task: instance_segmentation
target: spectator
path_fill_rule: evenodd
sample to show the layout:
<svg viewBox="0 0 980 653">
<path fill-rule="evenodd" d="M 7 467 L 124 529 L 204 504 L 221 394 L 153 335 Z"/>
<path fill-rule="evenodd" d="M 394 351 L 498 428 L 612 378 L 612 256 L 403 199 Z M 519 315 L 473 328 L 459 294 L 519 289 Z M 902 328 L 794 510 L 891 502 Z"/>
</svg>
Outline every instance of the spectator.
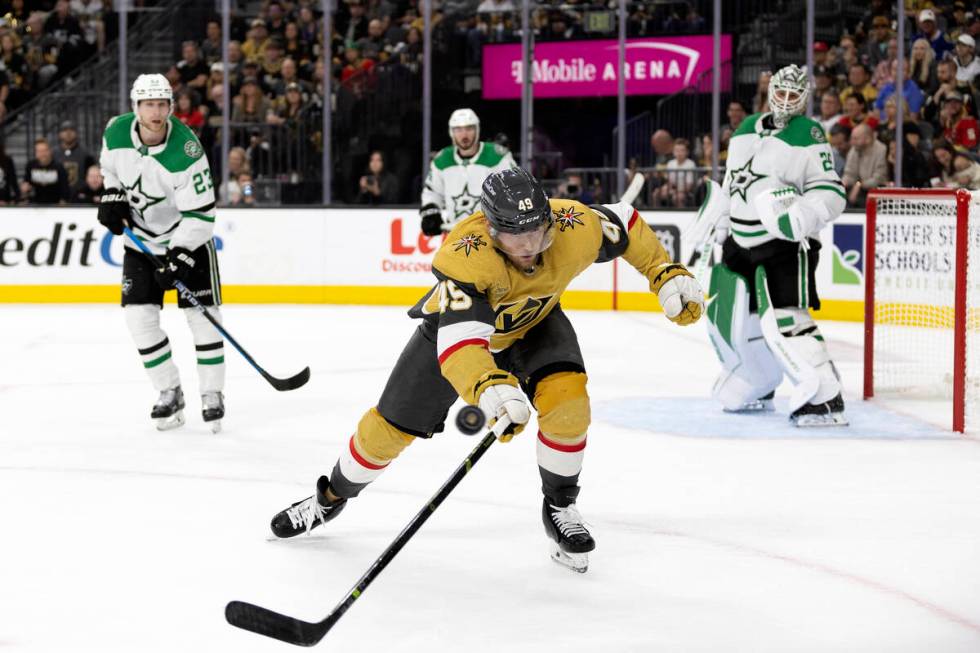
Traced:
<svg viewBox="0 0 980 653">
<path fill-rule="evenodd" d="M 35 71 L 35 89 L 40 90 L 47 87 L 54 80 L 58 73 L 57 63 L 60 47 L 58 40 L 45 32 L 45 23 L 43 15 L 39 12 L 32 12 L 26 22 L 27 27 L 23 39 L 23 45 L 28 64 Z"/>
<path fill-rule="evenodd" d="M 396 177 L 385 169 L 383 154 L 379 151 L 373 151 L 370 156 L 367 173 L 360 178 L 359 183 L 360 192 L 358 198 L 358 203 L 375 205 L 398 203 L 398 182 Z"/>
<path fill-rule="evenodd" d="M 7 104 L 10 93 L 10 83 L 7 71 L 0 68 L 0 122 L 7 116 Z"/>
<path fill-rule="evenodd" d="M 2 140 L 0 140 L 0 206 L 4 206 L 19 203 L 21 198 L 20 188 L 18 184 L 14 163 L 10 156 L 5 151 L 5 146 Z"/>
<path fill-rule="evenodd" d="M 93 164 L 87 168 L 84 180 L 72 191 L 71 204 L 97 204 L 99 198 L 104 190 L 103 179 L 99 165 Z"/>
<path fill-rule="evenodd" d="M 910 57 L 911 61 L 910 76 L 925 94 L 930 95 L 935 92 L 938 86 L 936 75 L 936 65 L 934 52 L 926 39 L 919 39 L 913 42 Z"/>
<path fill-rule="evenodd" d="M 238 176 L 235 181 L 240 192 L 237 195 L 233 193 L 230 199 L 231 205 L 240 207 L 255 206 L 255 188 L 252 176 L 249 172 L 242 171 Z"/>
<path fill-rule="evenodd" d="M 70 0 L 70 11 L 78 18 L 88 52 L 103 51 L 105 44 L 105 28 L 103 20 L 104 5 L 102 0 Z"/>
<path fill-rule="evenodd" d="M 274 0 L 267 5 L 266 13 L 267 27 L 269 37 L 277 37 L 281 39 L 285 34 L 286 21 L 282 5 Z"/>
<path fill-rule="evenodd" d="M 55 59 L 59 77 L 64 76 L 74 68 L 78 62 L 86 58 L 85 55 L 84 38 L 78 18 L 70 13 L 68 0 L 57 0 L 54 11 L 50 13 L 44 23 L 44 32 L 54 38 L 57 44 Z"/>
<path fill-rule="evenodd" d="M 309 84 L 299 78 L 297 64 L 292 58 L 284 58 L 280 70 L 280 75 L 273 87 L 272 86 L 273 95 L 278 98 L 284 96 L 289 85 L 293 84 L 297 85 L 305 98 L 309 96 L 311 92 L 311 88 Z"/>
<path fill-rule="evenodd" d="M 672 135 L 665 129 L 658 129 L 651 137 L 651 145 L 654 151 L 654 166 L 660 169 L 665 168 L 667 162 L 672 158 L 674 141 Z"/>
<path fill-rule="evenodd" d="M 836 77 L 828 67 L 824 66 L 815 66 L 813 71 L 814 79 L 813 97 L 822 98 L 825 93 L 831 92 L 839 96 L 839 92 L 836 88 Z"/>
<path fill-rule="evenodd" d="M 54 155 L 55 160 L 62 165 L 67 174 L 68 186 L 73 189 L 81 183 L 83 172 L 96 163 L 95 159 L 79 142 L 77 129 L 74 123 L 70 121 L 65 121 L 61 123 L 58 135 L 59 146 Z"/>
<path fill-rule="evenodd" d="M 914 114 L 918 115 L 921 109 L 925 99 L 923 94 L 916 83 L 908 76 L 909 68 L 908 60 L 904 60 L 903 89 L 903 98 L 908 103 L 908 107 Z M 895 94 L 896 86 L 895 82 L 891 82 L 883 86 L 878 96 L 874 105 L 880 115 L 885 106 L 886 101 Z M 897 77 L 898 61 L 894 60 L 891 66 L 892 70 L 891 75 L 893 79 Z"/>
<path fill-rule="evenodd" d="M 205 117 L 199 106 L 195 103 L 191 93 L 187 92 L 183 92 L 178 94 L 175 100 L 174 116 L 193 131 L 196 135 L 200 136 L 205 122 Z"/>
<path fill-rule="evenodd" d="M 919 149 L 920 135 L 918 127 L 915 123 L 907 122 L 903 125 L 902 187 L 927 188 L 930 184 L 929 166 L 924 154 Z M 895 166 L 897 147 L 897 140 L 893 139 L 889 144 L 888 160 L 889 164 L 889 178 L 895 180 Z"/>
<path fill-rule="evenodd" d="M 827 70 L 835 82 L 838 76 L 844 74 L 835 63 L 834 65 L 830 58 L 830 49 L 827 43 L 823 41 L 816 41 L 813 46 L 813 55 L 814 69 L 823 68 Z"/>
<path fill-rule="evenodd" d="M 960 0 L 953 3 L 951 19 L 947 23 L 947 33 L 951 39 L 956 40 L 961 34 L 968 33 L 970 15 L 967 11 L 966 4 Z"/>
<path fill-rule="evenodd" d="M 867 112 L 867 100 L 859 93 L 854 93 L 844 96 L 843 109 L 844 107 L 844 116 L 837 122 L 853 130 L 857 125 L 866 124 L 872 129 L 876 128 L 880 121 L 873 115 Z"/>
<path fill-rule="evenodd" d="M 877 128 L 877 136 L 880 141 L 887 144 L 895 140 L 898 119 L 897 110 L 897 97 L 893 93 L 887 100 L 883 109 L 883 119 Z M 903 100 L 903 120 L 904 124 L 911 124 L 910 120 L 914 121 L 914 114 L 910 114 L 910 109 L 908 103 Z"/>
<path fill-rule="evenodd" d="M 381 53 L 385 51 L 384 27 L 381 20 L 376 18 L 369 21 L 368 26 L 368 35 L 358 41 L 362 55 L 366 58 L 376 61 L 381 60 Z"/>
<path fill-rule="evenodd" d="M 279 78 L 282 64 L 282 44 L 278 38 L 270 38 L 265 50 L 265 55 L 263 59 L 260 63 L 260 76 L 262 88 L 267 91 L 274 88 Z"/>
<path fill-rule="evenodd" d="M 35 158 L 28 162 L 26 168 L 21 190 L 23 195 L 29 199 L 29 203 L 35 205 L 50 205 L 67 203 L 70 195 L 70 188 L 68 184 L 68 176 L 63 166 L 54 160 L 50 145 L 45 138 L 38 138 L 34 145 Z"/>
<path fill-rule="evenodd" d="M 953 162 L 954 172 L 954 178 L 958 187 L 973 190 L 980 190 L 980 166 L 971 157 L 961 152 L 956 154 Z"/>
<path fill-rule="evenodd" d="M 978 124 L 976 118 L 972 117 L 965 109 L 962 95 L 956 91 L 952 91 L 945 96 L 939 115 L 939 126 L 946 141 L 959 148 L 970 149 L 976 149 L 978 142 Z"/>
<path fill-rule="evenodd" d="M 174 64 L 182 86 L 197 93 L 199 97 L 203 97 L 210 70 L 209 66 L 201 57 L 197 44 L 193 41 L 185 41 L 182 45 L 182 60 Z"/>
<path fill-rule="evenodd" d="M 269 39 L 265 21 L 257 17 L 251 24 L 246 41 L 241 44 L 242 55 L 246 61 L 259 61 L 263 59 Z"/>
<path fill-rule="evenodd" d="M 7 32 L 0 35 L 0 58 L 2 58 L 2 66 L 6 71 L 9 77 L 9 95 L 6 102 L 6 107 L 13 110 L 20 106 L 29 99 L 32 93 L 34 80 L 34 73 L 29 69 L 26 59 L 22 53 L 13 33 Z"/>
<path fill-rule="evenodd" d="M 689 158 L 689 143 L 686 139 L 680 138 L 675 140 L 673 148 L 673 159 L 667 162 L 666 183 L 661 186 L 659 190 L 660 199 L 668 205 L 676 207 L 684 207 L 690 205 L 691 196 L 695 186 L 696 178 L 696 166 L 693 160 Z"/>
<path fill-rule="evenodd" d="M 833 154 L 835 171 L 839 177 L 843 176 L 846 162 L 846 158 L 850 149 L 851 128 L 838 124 L 832 127 L 829 133 L 829 141 Z"/>
<path fill-rule="evenodd" d="M 713 147 L 712 138 L 710 133 L 704 133 L 701 138 L 701 144 L 699 156 L 697 162 L 698 167 L 707 168 L 709 175 L 712 164 L 712 160 Z M 724 166 L 727 159 L 727 151 L 721 151 L 719 154 L 719 165 Z"/>
<path fill-rule="evenodd" d="M 882 88 L 889 83 L 894 83 L 897 70 L 894 65 L 897 60 L 897 51 L 898 47 L 896 38 L 892 38 L 888 40 L 886 56 L 880 59 L 875 68 L 872 76 L 871 83 L 875 88 L 879 90 L 879 95 Z M 908 58 L 904 59 L 908 64 Z"/>
<path fill-rule="evenodd" d="M 240 93 L 234 100 L 234 106 L 231 119 L 232 123 L 255 123 L 264 122 L 270 107 L 269 101 L 259 88 L 258 81 L 253 77 L 247 77 L 243 82 Z"/>
<path fill-rule="evenodd" d="M 953 188 L 956 184 L 954 173 L 953 161 L 957 152 L 953 146 L 940 138 L 933 146 L 930 168 L 930 173 L 931 177 L 930 182 L 932 187 L 943 188 Z"/>
<path fill-rule="evenodd" d="M 227 72 L 229 79 L 230 89 L 233 95 L 237 93 L 241 80 L 242 65 L 244 60 L 240 42 L 236 40 L 230 40 L 229 43 L 227 69 L 222 68 L 223 72 Z"/>
<path fill-rule="evenodd" d="M 345 0 L 344 5 L 346 5 L 347 11 L 338 10 L 336 18 L 336 29 L 342 40 L 346 43 L 355 42 L 367 36 L 368 20 L 365 15 L 366 9 L 363 0 Z"/>
<path fill-rule="evenodd" d="M 249 144 L 246 150 L 247 159 L 249 163 L 250 170 L 257 178 L 261 178 L 274 172 L 272 165 L 272 148 L 265 136 L 262 129 L 258 127 L 251 127 L 249 133 Z M 243 194 L 245 190 L 243 187 Z"/>
<path fill-rule="evenodd" d="M 289 123 L 293 125 L 298 124 L 305 111 L 305 102 L 301 87 L 297 83 L 293 82 L 288 85 L 283 96 L 277 98 L 267 117 L 267 123 L 275 125 L 281 125 Z"/>
<path fill-rule="evenodd" d="M 308 47 L 312 48 L 318 41 L 319 26 L 312 9 L 308 6 L 302 6 L 299 12 L 299 17 L 297 25 L 301 40 L 306 43 Z M 339 32 L 335 24 L 335 30 Z"/>
<path fill-rule="evenodd" d="M 976 42 L 971 35 L 963 34 L 958 37 L 955 47 L 955 55 L 952 59 L 956 66 L 956 70 L 955 77 L 959 86 L 963 86 L 972 85 L 975 78 L 980 71 L 980 62 L 975 55 Z"/>
<path fill-rule="evenodd" d="M 744 104 L 736 98 L 729 102 L 726 113 L 729 122 L 721 127 L 720 134 L 720 139 L 722 147 L 722 151 L 727 151 L 728 143 L 731 137 L 742 123 L 747 116 L 747 112 Z"/>
<path fill-rule="evenodd" d="M 351 42 L 346 44 L 345 53 L 345 59 L 346 63 L 341 72 L 340 79 L 342 83 L 354 77 L 360 80 L 366 80 L 374 65 L 373 60 L 362 58 L 360 47 L 357 43 Z"/>
<path fill-rule="evenodd" d="M 861 63 L 858 52 L 856 41 L 854 37 L 846 33 L 840 37 L 838 48 L 828 53 L 828 59 L 835 62 L 841 71 L 841 74 L 846 77 L 853 65 Z"/>
<path fill-rule="evenodd" d="M 888 46 L 892 36 L 888 17 L 884 15 L 876 15 L 872 20 L 870 32 L 866 43 L 862 50 L 862 57 L 866 65 L 873 69 L 881 62 L 888 59 Z"/>
<path fill-rule="evenodd" d="M 940 130 L 939 115 L 945 97 L 951 93 L 958 93 L 955 75 L 955 63 L 948 59 L 938 62 L 936 67 L 937 75 L 937 85 L 931 96 L 927 97 L 922 109 L 922 117 L 931 124 L 936 132 Z M 965 99 L 968 103 L 968 107 L 972 108 L 972 97 L 968 95 Z"/>
<path fill-rule="evenodd" d="M 838 122 L 842 117 L 841 108 L 841 104 L 837 93 L 831 90 L 824 93 L 820 98 L 820 115 L 818 119 L 825 132 L 829 132 Z"/>
<path fill-rule="evenodd" d="M 572 199 L 589 205 L 594 203 L 595 199 L 590 190 L 586 187 L 580 174 L 568 173 L 564 182 L 560 185 L 557 193 L 557 197 L 563 199 Z"/>
<path fill-rule="evenodd" d="M 876 139 L 874 131 L 868 125 L 860 124 L 851 131 L 851 149 L 847 156 L 842 182 L 848 191 L 848 206 L 860 208 L 864 206 L 867 192 L 872 189 L 884 186 L 888 183 L 887 147 Z"/>
<path fill-rule="evenodd" d="M 206 28 L 206 36 L 201 45 L 201 56 L 207 65 L 211 65 L 222 60 L 222 42 L 221 25 L 218 20 L 208 20 Z"/>
<path fill-rule="evenodd" d="M 294 22 L 288 22 L 285 28 L 283 39 L 283 46 L 285 58 L 291 59 L 300 66 L 306 66 L 310 64 L 312 60 L 312 49 L 309 43 L 302 38 L 298 25 Z"/>
<path fill-rule="evenodd" d="M 841 100 L 846 106 L 846 100 L 847 96 L 855 93 L 859 93 L 864 96 L 868 103 L 874 102 L 877 96 L 877 91 L 870 83 L 870 78 L 867 67 L 860 63 L 855 63 L 850 66 L 848 76 L 849 85 L 841 93 Z"/>
<path fill-rule="evenodd" d="M 239 185 L 238 180 L 239 176 L 243 173 L 251 174 L 248 164 L 246 150 L 241 146 L 230 148 L 228 156 L 228 172 L 225 176 L 226 181 L 224 182 L 219 190 L 220 197 L 229 203 L 234 203 L 236 198 L 240 199 L 242 189 Z"/>
<path fill-rule="evenodd" d="M 919 12 L 918 18 L 919 32 L 913 36 L 913 41 L 919 38 L 924 38 L 928 41 L 934 52 L 936 60 L 943 60 L 948 52 L 952 52 L 954 48 L 953 44 L 950 40 L 937 26 L 935 12 L 931 9 L 924 9 Z"/>
<path fill-rule="evenodd" d="M 753 99 L 753 112 L 758 113 L 768 111 L 768 87 L 772 72 L 764 71 L 760 73 L 757 83 L 756 92 Z"/>
</svg>

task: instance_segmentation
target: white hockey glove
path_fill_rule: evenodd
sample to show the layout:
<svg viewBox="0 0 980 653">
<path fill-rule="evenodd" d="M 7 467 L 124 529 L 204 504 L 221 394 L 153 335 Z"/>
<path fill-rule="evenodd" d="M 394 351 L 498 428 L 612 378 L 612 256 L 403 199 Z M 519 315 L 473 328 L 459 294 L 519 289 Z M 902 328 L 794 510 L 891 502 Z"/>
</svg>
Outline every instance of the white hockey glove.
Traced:
<svg viewBox="0 0 980 653">
<path fill-rule="evenodd" d="M 680 325 L 688 325 L 697 322 L 704 310 L 704 296 L 702 288 L 698 282 L 684 266 L 677 264 L 670 264 L 670 269 L 657 291 L 660 304 L 666 315 L 670 320 Z"/>
<path fill-rule="evenodd" d="M 479 406 L 486 416 L 491 426 L 499 419 L 507 417 L 511 424 L 498 439 L 502 442 L 509 442 L 513 436 L 520 433 L 530 418 L 530 408 L 522 391 L 518 388 L 505 384 L 498 384 L 484 388 L 479 397 Z"/>
<path fill-rule="evenodd" d="M 767 190 L 756 195 L 752 202 L 753 211 L 770 234 L 780 239 L 798 242 L 803 241 L 818 230 L 829 218 L 829 212 L 823 204 L 818 202 L 808 202 L 794 187 L 786 186 Z"/>
</svg>

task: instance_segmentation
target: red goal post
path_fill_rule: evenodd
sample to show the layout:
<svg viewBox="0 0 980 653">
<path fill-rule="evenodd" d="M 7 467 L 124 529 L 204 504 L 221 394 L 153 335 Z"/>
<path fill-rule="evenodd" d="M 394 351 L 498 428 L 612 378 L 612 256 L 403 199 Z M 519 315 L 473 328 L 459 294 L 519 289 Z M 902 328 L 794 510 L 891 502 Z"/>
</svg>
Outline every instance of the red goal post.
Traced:
<svg viewBox="0 0 980 653">
<path fill-rule="evenodd" d="M 878 392 L 894 391 L 911 395 L 948 398 L 952 400 L 952 427 L 954 431 L 964 432 L 972 403 L 980 398 L 980 393 L 968 397 L 967 372 L 975 374 L 970 358 L 975 357 L 968 345 L 968 322 L 971 332 L 976 330 L 976 308 L 968 305 L 968 289 L 978 281 L 970 276 L 970 234 L 971 192 L 961 189 L 882 189 L 869 192 L 866 207 L 865 266 L 864 399 L 872 398 Z"/>
</svg>

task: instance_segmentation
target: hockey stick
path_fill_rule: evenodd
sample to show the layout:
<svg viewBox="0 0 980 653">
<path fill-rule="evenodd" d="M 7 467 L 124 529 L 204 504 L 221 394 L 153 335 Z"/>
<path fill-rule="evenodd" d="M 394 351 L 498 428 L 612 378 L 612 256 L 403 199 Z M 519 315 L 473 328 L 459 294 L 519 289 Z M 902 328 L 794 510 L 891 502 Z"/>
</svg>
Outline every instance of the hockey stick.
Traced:
<svg viewBox="0 0 980 653">
<path fill-rule="evenodd" d="M 306 384 L 310 377 L 310 370 L 308 366 L 294 376 L 284 379 L 277 378 L 267 373 L 225 329 L 217 319 L 200 303 L 189 289 L 180 280 L 174 280 L 174 287 L 183 299 L 200 311 L 209 322 L 214 326 L 224 339 L 231 343 L 238 352 L 278 391 L 287 391 L 296 389 Z M 124 232 L 141 251 L 149 257 L 155 266 L 162 268 L 164 264 L 128 227 L 124 227 Z"/>
<path fill-rule="evenodd" d="M 225 611 L 226 620 L 234 626 L 299 646 L 312 646 L 319 642 L 394 558 L 485 453 L 495 440 L 510 424 L 509 420 L 503 419 L 498 421 L 421 510 L 413 518 L 356 583 L 347 594 L 322 621 L 311 623 L 281 614 L 249 603 L 234 601 L 227 604 Z"/>
<path fill-rule="evenodd" d="M 633 177 L 629 185 L 623 194 L 620 201 L 632 205 L 642 188 L 646 180 L 645 176 L 641 172 L 636 172 Z"/>
</svg>

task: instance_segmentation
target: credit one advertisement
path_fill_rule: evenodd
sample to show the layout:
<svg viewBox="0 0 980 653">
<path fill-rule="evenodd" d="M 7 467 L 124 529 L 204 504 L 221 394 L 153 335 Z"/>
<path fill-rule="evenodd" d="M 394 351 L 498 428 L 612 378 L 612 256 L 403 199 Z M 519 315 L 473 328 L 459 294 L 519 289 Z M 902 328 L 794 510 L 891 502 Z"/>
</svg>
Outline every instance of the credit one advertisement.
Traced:
<svg viewBox="0 0 980 653">
<path fill-rule="evenodd" d="M 618 42 L 614 40 L 577 40 L 539 43 L 534 45 L 532 69 L 533 96 L 539 98 L 616 96 L 618 92 Z M 626 95 L 660 95 L 673 94 L 700 82 L 702 92 L 711 92 L 710 75 L 702 77 L 713 66 L 713 42 L 711 36 L 628 38 L 626 45 L 624 74 Z M 488 44 L 483 47 L 483 64 L 482 86 L 484 99 L 521 99 L 523 74 L 521 44 Z M 721 35 L 720 61 L 731 61 L 731 35 Z M 721 78 L 722 92 L 729 92 L 731 83 L 730 76 L 726 74 Z"/>
<path fill-rule="evenodd" d="M 443 237 L 428 237 L 421 233 L 417 208 L 366 209 L 347 208 L 343 209 L 219 209 L 214 231 L 225 301 L 233 303 L 322 303 L 412 305 L 434 282 L 430 262 Z M 122 238 L 110 235 L 97 221 L 94 208 L 14 208 L 0 210 L 0 302 L 119 302 L 123 251 Z M 821 232 L 822 247 L 818 272 L 818 289 L 830 307 L 844 301 L 844 315 L 837 310 L 823 314 L 830 319 L 860 319 L 863 294 L 863 248 L 864 214 L 845 214 Z M 593 265 L 573 281 L 562 303 L 569 308 L 654 310 L 658 307 L 645 279 L 622 259 L 609 263 Z M 674 260 L 689 261 L 694 245 L 682 236 L 696 214 L 692 211 L 640 211 Z"/>
</svg>

